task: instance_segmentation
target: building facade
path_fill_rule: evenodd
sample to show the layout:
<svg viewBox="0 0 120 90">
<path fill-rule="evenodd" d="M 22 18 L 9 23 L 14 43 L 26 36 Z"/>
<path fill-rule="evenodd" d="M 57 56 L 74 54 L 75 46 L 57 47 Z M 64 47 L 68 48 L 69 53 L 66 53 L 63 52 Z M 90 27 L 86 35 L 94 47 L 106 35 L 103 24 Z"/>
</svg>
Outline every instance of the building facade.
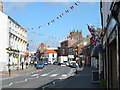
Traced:
<svg viewBox="0 0 120 90">
<path fill-rule="evenodd" d="M 104 74 L 104 78 L 107 82 L 107 88 L 118 88 L 118 90 L 119 90 L 120 86 L 119 88 L 119 79 L 120 81 L 119 74 L 119 67 L 120 69 L 119 63 L 120 65 L 119 58 L 119 50 L 120 34 L 120 0 L 118 3 L 118 0 L 113 0 L 113 2 L 101 2 L 100 4 L 101 18 L 102 24 L 101 22 L 102 26 L 103 31 L 104 29 L 104 34 L 102 40 L 103 47 L 104 51 L 104 58 L 103 63 L 104 69 L 103 67 Z M 104 0 L 100 0 L 102 1 Z"/>
<path fill-rule="evenodd" d="M 7 66 L 8 64 L 16 66 L 16 64 L 19 68 L 19 66 L 21 62 L 21 61 L 25 61 L 26 59 L 26 53 L 28 52 L 27 49 L 28 44 L 27 41 L 27 31 L 24 29 L 14 20 L 13 19 L 2 12 L 0 10 L 0 32 L 1 30 L 0 37 L 0 41 L 2 44 L 0 46 L 0 61 L 2 64 L 3 65 L 1 70 L 7 70 Z"/>
<path fill-rule="evenodd" d="M 53 62 L 57 61 L 57 52 L 53 49 L 52 48 L 50 49 L 51 48 L 47 49 L 44 53 L 44 61 L 50 63 L 48 64 L 53 64 Z"/>
</svg>

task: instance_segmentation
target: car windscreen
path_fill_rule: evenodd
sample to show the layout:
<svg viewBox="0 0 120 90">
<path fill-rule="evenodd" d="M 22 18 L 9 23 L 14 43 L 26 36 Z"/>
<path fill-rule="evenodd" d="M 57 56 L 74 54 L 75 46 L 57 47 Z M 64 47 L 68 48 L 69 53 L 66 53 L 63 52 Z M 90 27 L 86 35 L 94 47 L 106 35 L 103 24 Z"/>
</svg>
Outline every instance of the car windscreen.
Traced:
<svg viewBox="0 0 120 90">
<path fill-rule="evenodd" d="M 38 65 L 43 65 L 43 63 L 38 63 Z"/>
</svg>

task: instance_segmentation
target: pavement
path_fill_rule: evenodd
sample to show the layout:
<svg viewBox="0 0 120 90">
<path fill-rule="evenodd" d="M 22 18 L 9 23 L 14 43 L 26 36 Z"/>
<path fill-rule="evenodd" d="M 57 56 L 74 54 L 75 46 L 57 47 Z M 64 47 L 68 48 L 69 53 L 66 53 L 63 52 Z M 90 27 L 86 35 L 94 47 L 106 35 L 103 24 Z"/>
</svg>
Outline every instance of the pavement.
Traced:
<svg viewBox="0 0 120 90">
<path fill-rule="evenodd" d="M 21 70 L 22 69 L 18 70 L 12 70 L 10 76 L 9 73 L 10 72 L 6 71 L 0 72 L 0 80 L 10 79 L 11 78 L 21 76 L 25 74 L 23 73 L 29 72 L 27 73 L 31 73 L 31 71 L 33 71 L 35 69 L 34 66 L 29 66 L 27 69 Z"/>
<path fill-rule="evenodd" d="M 92 75 L 91 71 L 96 69 L 89 66 L 86 66 L 83 68 L 84 67 L 77 69 L 77 73 L 74 74 L 74 75 L 67 78 L 60 80 L 58 83 L 54 82 L 56 83 L 52 85 L 48 88 L 51 90 L 52 89 L 61 88 L 65 89 L 63 88 L 74 88 L 72 89 L 77 88 L 93 88 L 91 89 L 96 88 L 100 88 L 100 85 L 98 84 L 93 84 L 92 81 Z M 24 75 L 25 72 L 31 73 L 31 71 L 34 71 L 35 67 L 34 69 L 34 65 L 33 67 L 29 67 L 28 69 L 12 71 L 11 76 L 9 76 L 8 72 L 3 72 L 2 75 L 2 80 L 15 77 L 22 75 Z M 1 76 L 1 72 L 0 74 Z"/>
<path fill-rule="evenodd" d="M 58 83 L 51 87 L 49 87 L 53 89 L 56 88 L 93 88 L 91 89 L 96 88 L 100 88 L 100 87 L 99 83 L 95 84 L 93 84 L 92 79 L 92 75 L 91 71 L 96 69 L 89 66 L 85 66 L 84 68 L 81 68 L 77 70 L 77 74 L 73 75 L 75 76 L 68 77 L 68 78 L 64 80 L 59 83 Z"/>
</svg>

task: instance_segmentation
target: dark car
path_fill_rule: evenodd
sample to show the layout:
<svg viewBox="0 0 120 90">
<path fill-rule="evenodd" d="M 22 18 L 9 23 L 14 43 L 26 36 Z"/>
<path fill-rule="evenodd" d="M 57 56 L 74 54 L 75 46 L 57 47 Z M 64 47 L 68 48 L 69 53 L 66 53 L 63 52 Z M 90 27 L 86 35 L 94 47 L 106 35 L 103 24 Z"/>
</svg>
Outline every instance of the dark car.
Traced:
<svg viewBox="0 0 120 90">
<path fill-rule="evenodd" d="M 56 61 L 53 62 L 54 65 L 58 65 L 58 62 Z"/>
<path fill-rule="evenodd" d="M 48 62 L 44 62 L 44 65 L 48 65 Z"/>
<path fill-rule="evenodd" d="M 77 67 L 76 63 L 71 63 L 70 62 L 69 67 L 76 68 Z"/>
<path fill-rule="evenodd" d="M 44 63 L 40 62 L 36 64 L 36 69 L 40 69 L 38 68 L 43 69 L 44 67 Z"/>
</svg>

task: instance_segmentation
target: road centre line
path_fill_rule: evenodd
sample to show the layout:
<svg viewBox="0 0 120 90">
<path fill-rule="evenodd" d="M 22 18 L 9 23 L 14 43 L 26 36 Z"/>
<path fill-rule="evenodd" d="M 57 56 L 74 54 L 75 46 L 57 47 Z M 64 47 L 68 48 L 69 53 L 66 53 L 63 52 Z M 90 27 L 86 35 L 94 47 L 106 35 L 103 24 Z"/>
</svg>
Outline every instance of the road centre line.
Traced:
<svg viewBox="0 0 120 90">
<path fill-rule="evenodd" d="M 30 75 L 33 76 L 38 76 L 40 74 L 32 74 L 34 75 Z"/>
<path fill-rule="evenodd" d="M 47 76 L 49 74 L 43 74 L 40 76 Z"/>
<path fill-rule="evenodd" d="M 63 74 L 62 77 L 66 77 L 67 75 L 68 74 Z"/>
<path fill-rule="evenodd" d="M 17 83 L 24 82 L 26 80 L 22 81 L 14 82 Z"/>
<path fill-rule="evenodd" d="M 49 77 L 54 77 L 58 75 L 59 74 L 53 74 Z"/>
</svg>

